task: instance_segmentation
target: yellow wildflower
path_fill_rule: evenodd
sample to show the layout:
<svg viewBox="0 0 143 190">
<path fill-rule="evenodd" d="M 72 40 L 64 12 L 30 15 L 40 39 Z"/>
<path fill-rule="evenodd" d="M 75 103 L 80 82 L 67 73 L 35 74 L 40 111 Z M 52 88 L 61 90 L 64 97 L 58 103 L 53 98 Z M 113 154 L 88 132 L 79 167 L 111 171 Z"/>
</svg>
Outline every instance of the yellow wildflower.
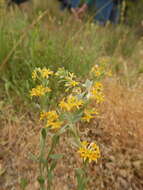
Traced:
<svg viewBox="0 0 143 190">
<path fill-rule="evenodd" d="M 45 112 L 41 112 L 40 116 L 40 120 L 47 119 L 51 121 L 57 120 L 59 117 L 56 111 L 52 110 L 53 111 Z"/>
<path fill-rule="evenodd" d="M 102 91 L 103 90 L 103 86 L 101 82 L 95 82 L 93 86 L 93 88 L 99 91 Z"/>
<path fill-rule="evenodd" d="M 41 74 L 42 78 L 48 78 L 50 74 L 51 75 L 54 74 L 52 73 L 54 72 L 49 69 L 44 68 L 42 69 L 41 70 Z"/>
<path fill-rule="evenodd" d="M 64 110 L 68 110 L 69 112 L 70 109 L 68 105 L 65 101 L 65 98 L 62 99 L 64 100 L 61 100 L 59 104 L 60 108 Z"/>
<path fill-rule="evenodd" d="M 37 77 L 37 73 L 35 69 L 32 73 L 32 78 L 34 81 Z"/>
<path fill-rule="evenodd" d="M 35 80 L 37 79 L 39 75 L 37 75 L 41 72 L 41 68 L 38 67 L 37 69 L 36 67 L 32 73 L 32 79 Z"/>
<path fill-rule="evenodd" d="M 96 100 L 97 103 L 102 103 L 104 100 L 104 95 L 102 91 L 103 89 L 103 85 L 99 82 L 95 82 L 97 83 L 94 83 L 93 87 L 92 87 L 90 92 L 91 94 L 91 98 Z"/>
<path fill-rule="evenodd" d="M 37 87 L 32 89 L 30 92 L 30 96 L 42 96 L 46 94 L 46 93 L 51 91 L 51 89 L 47 87 L 41 86 L 43 85 L 38 85 Z"/>
<path fill-rule="evenodd" d="M 97 105 L 99 103 L 105 102 L 104 101 L 104 95 L 102 91 L 99 91 L 95 89 L 92 89 L 91 92 L 91 98 L 96 100 Z"/>
<path fill-rule="evenodd" d="M 69 71 L 68 75 L 69 73 L 69 78 L 74 79 L 72 78 L 76 78 L 76 75 L 74 73 L 70 73 Z"/>
<path fill-rule="evenodd" d="M 86 141 L 82 141 L 81 144 L 83 147 L 88 146 L 90 144 Z"/>
<path fill-rule="evenodd" d="M 92 109 L 88 110 L 90 109 L 85 109 L 84 112 L 84 116 L 82 118 L 83 122 L 84 121 L 90 122 L 91 119 L 95 118 L 95 115 L 98 115 L 98 112 L 96 110 Z"/>
<path fill-rule="evenodd" d="M 97 161 L 97 159 L 101 157 L 99 148 L 96 144 L 92 142 L 93 143 L 88 143 L 87 141 L 83 141 L 81 144 L 81 146 L 78 151 L 78 152 L 80 155 L 84 160 L 85 162 L 86 160 L 90 163 L 92 161 Z"/>
<path fill-rule="evenodd" d="M 58 129 L 62 126 L 63 122 L 58 120 L 56 121 L 52 121 L 48 120 L 47 123 L 46 127 L 51 127 L 51 129 Z"/>
<path fill-rule="evenodd" d="M 42 68 L 36 68 L 32 73 L 32 78 L 34 81 L 37 77 L 38 79 L 38 76 L 43 78 L 47 78 L 51 75 L 54 74 L 52 73 L 54 72 L 49 69 L 45 68 L 41 69 Z"/>
<path fill-rule="evenodd" d="M 66 77 L 65 75 L 65 79 L 66 81 L 65 86 L 71 88 L 76 86 L 80 83 L 78 82 L 74 80 L 72 80 L 76 78 L 76 75 L 73 73 L 68 72 L 67 75 Z"/>
<path fill-rule="evenodd" d="M 107 73 L 106 71 L 106 75 L 110 77 L 112 77 L 112 71 L 110 69 Z"/>
<path fill-rule="evenodd" d="M 40 115 L 40 120 L 43 120 L 47 118 L 48 114 L 48 112 L 41 112 Z"/>
<path fill-rule="evenodd" d="M 91 73 L 97 77 L 101 76 L 102 72 L 103 72 L 101 67 L 97 66 L 99 65 L 94 65 L 91 70 Z"/>
<path fill-rule="evenodd" d="M 60 108 L 66 111 L 71 111 L 75 109 L 79 109 L 83 104 L 83 100 L 79 100 L 76 96 L 73 96 L 71 95 L 67 97 L 67 101 L 66 102 L 64 98 L 59 104 Z"/>
<path fill-rule="evenodd" d="M 66 82 L 65 86 L 68 87 L 74 87 L 78 85 L 79 83 L 79 82 L 72 80 L 70 80 Z"/>
<path fill-rule="evenodd" d="M 59 120 L 59 116 L 55 110 L 51 110 L 53 111 L 46 112 L 42 112 L 40 116 L 40 120 L 47 119 L 47 122 L 46 127 L 50 127 L 52 129 L 56 129 L 60 128 L 63 123 L 63 122 Z"/>
<path fill-rule="evenodd" d="M 95 77 L 96 75 L 97 77 L 101 75 L 101 71 L 99 70 L 98 70 L 93 73 L 95 73 Z"/>
</svg>

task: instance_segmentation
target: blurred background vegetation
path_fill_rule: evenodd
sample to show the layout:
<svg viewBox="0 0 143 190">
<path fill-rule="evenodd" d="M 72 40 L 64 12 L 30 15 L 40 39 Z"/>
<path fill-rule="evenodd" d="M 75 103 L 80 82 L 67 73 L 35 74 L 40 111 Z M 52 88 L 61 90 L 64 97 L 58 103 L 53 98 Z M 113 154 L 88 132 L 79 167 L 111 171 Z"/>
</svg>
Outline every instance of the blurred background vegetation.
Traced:
<svg viewBox="0 0 143 190">
<path fill-rule="evenodd" d="M 95 13 L 86 15 L 81 22 L 76 21 L 72 15 L 67 11 L 61 12 L 59 9 L 59 5 L 57 1 L 45 0 L 42 1 L 34 0 L 28 5 L 29 10 L 24 13 L 16 7 L 9 7 L 4 13 L 0 20 L 0 73 L 1 71 L 0 80 L 0 99 L 5 102 L 5 101 L 15 105 L 29 105 L 29 97 L 28 90 L 32 87 L 31 72 L 36 67 L 48 67 L 55 70 L 59 67 L 64 67 L 69 70 L 74 72 L 81 77 L 85 77 L 91 66 L 97 63 L 98 58 L 104 56 L 109 56 L 112 60 L 109 66 L 118 80 L 124 85 L 132 86 L 136 84 L 138 80 L 142 75 L 143 71 L 143 22 L 143 17 L 142 10 L 143 0 L 133 2 L 128 2 L 128 8 L 125 17 L 121 23 L 116 26 L 110 25 L 103 28 L 92 23 L 92 18 Z M 29 28 L 32 22 L 36 20 L 45 10 L 48 10 L 47 14 L 38 22 L 33 26 Z M 9 57 L 9 54 L 13 48 L 14 50 Z M 17 45 L 20 40 L 20 43 Z"/>
</svg>

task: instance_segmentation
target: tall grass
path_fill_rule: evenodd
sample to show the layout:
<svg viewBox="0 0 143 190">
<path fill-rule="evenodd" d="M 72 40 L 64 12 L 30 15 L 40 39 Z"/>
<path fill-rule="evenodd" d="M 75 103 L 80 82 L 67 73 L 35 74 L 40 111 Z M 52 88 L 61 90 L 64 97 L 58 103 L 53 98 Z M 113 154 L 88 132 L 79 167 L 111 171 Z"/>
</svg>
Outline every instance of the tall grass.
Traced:
<svg viewBox="0 0 143 190">
<path fill-rule="evenodd" d="M 34 1 L 32 12 L 28 16 L 17 10 L 9 12 L 0 20 L 0 66 L 1 74 L 0 78 L 1 88 L 1 97 L 5 100 L 9 100 L 11 103 L 19 105 L 19 102 L 24 102 L 27 104 L 29 99 L 27 93 L 32 86 L 31 75 L 31 71 L 36 67 L 48 67 L 56 71 L 58 67 L 64 67 L 70 71 L 74 72 L 81 77 L 85 77 L 92 65 L 97 63 L 98 58 L 104 56 L 110 56 L 112 61 L 109 66 L 124 83 L 129 85 L 135 82 L 139 74 L 143 72 L 143 68 L 141 59 L 143 43 L 141 38 L 137 37 L 135 31 L 131 28 L 125 25 L 113 26 L 108 26 L 104 28 L 95 25 L 90 22 L 85 22 L 81 23 L 77 21 L 67 12 L 62 13 L 58 8 L 58 3 L 49 0 L 39 4 L 38 1 Z M 49 9 L 48 14 L 42 19 L 32 28 L 27 27 L 36 19 L 46 7 Z M 5 64 L 3 64 L 5 59 L 14 46 L 16 45 L 23 33 L 26 33 L 25 37 L 14 51 Z"/>
</svg>

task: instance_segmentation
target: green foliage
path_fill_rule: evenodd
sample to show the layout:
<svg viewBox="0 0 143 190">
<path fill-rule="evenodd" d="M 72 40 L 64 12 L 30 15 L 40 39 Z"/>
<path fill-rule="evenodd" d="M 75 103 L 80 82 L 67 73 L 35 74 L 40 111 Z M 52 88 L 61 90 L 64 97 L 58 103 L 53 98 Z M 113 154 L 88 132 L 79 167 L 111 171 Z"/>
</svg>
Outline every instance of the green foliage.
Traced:
<svg viewBox="0 0 143 190">
<path fill-rule="evenodd" d="M 126 4 L 128 9 L 127 16 L 127 20 L 128 24 L 132 25 L 134 27 L 136 25 L 140 25 L 143 20 L 142 8 L 143 4 L 143 0 L 133 0 L 135 1 L 126 0 Z"/>
<path fill-rule="evenodd" d="M 25 190 L 28 184 L 28 180 L 25 178 L 21 178 L 20 181 L 20 185 L 22 189 L 23 190 Z"/>
<path fill-rule="evenodd" d="M 77 190 L 86 190 L 87 183 L 88 181 L 87 177 L 85 173 L 85 170 L 80 168 L 77 168 L 75 172 L 76 173 L 77 183 L 78 183 Z"/>
<path fill-rule="evenodd" d="M 123 68 L 122 64 L 117 59 L 117 57 L 130 58 L 135 59 L 135 63 L 132 64 L 131 73 L 134 69 L 134 76 L 138 74 L 138 69 L 142 68 L 140 59 L 137 53 L 138 49 L 138 40 L 135 34 L 134 29 L 124 25 L 114 26 L 108 26 L 104 28 L 101 28 L 89 22 L 80 24 L 73 19 L 69 18 L 69 14 L 65 12 L 63 17 L 58 9 L 58 5 L 50 1 L 43 1 L 43 4 L 39 4 L 37 0 L 34 0 L 34 9 L 29 17 L 25 17 L 20 11 L 10 12 L 0 19 L 0 37 L 0 66 L 1 74 L 0 78 L 1 90 L 0 88 L 1 96 L 4 94 L 4 99 L 10 103 L 16 105 L 20 104 L 33 106 L 27 93 L 33 85 L 33 81 L 31 79 L 31 71 L 36 67 L 43 67 L 45 66 L 55 71 L 56 71 L 58 67 L 64 67 L 70 71 L 75 73 L 81 77 L 85 77 L 92 65 L 96 64 L 98 62 L 98 58 L 102 56 L 108 56 L 112 57 L 114 61 L 108 66 L 113 68 L 118 74 Z M 39 16 L 40 11 L 44 10 L 46 6 L 50 8 L 47 16 L 33 27 L 29 29 L 31 22 Z M 134 24 L 134 20 L 141 20 L 142 16 L 139 12 L 134 10 L 136 6 L 132 6 L 128 13 Z M 3 65 L 5 59 L 9 53 L 16 45 L 23 33 L 27 34 L 9 58 L 7 62 Z M 141 6 L 137 4 L 137 9 L 140 10 Z M 132 16 L 136 17 L 132 19 Z"/>
</svg>

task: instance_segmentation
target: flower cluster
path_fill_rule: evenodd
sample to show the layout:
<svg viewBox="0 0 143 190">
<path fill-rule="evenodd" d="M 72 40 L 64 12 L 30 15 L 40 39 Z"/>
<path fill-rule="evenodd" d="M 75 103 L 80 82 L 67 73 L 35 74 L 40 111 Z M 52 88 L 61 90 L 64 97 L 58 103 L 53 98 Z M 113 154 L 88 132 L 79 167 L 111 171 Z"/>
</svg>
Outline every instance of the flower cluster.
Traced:
<svg viewBox="0 0 143 190">
<path fill-rule="evenodd" d="M 30 92 L 30 96 L 39 96 L 37 97 L 42 96 L 51 91 L 51 89 L 47 87 L 45 87 L 42 85 L 37 85 L 35 89 L 34 87 Z"/>
<path fill-rule="evenodd" d="M 66 87 L 74 87 L 78 85 L 80 83 L 76 81 L 70 78 L 69 78 L 66 83 L 65 86 Z"/>
<path fill-rule="evenodd" d="M 42 120 L 46 119 L 47 120 L 46 127 L 50 127 L 52 129 L 58 129 L 62 126 L 63 122 L 59 120 L 59 116 L 55 110 L 51 110 L 53 111 L 46 112 L 42 112 L 40 116 L 40 120 Z"/>
<path fill-rule="evenodd" d="M 69 76 L 65 77 L 66 83 L 65 82 L 65 87 L 72 88 L 73 87 L 77 87 L 75 86 L 79 85 L 79 82 L 78 82 L 73 78 L 77 77 L 71 73 L 69 73 Z"/>
<path fill-rule="evenodd" d="M 78 151 L 78 152 L 80 155 L 84 160 L 84 161 L 88 161 L 90 163 L 92 161 L 97 161 L 98 158 L 100 158 L 100 152 L 99 148 L 96 144 L 92 142 L 93 143 L 88 143 L 87 141 L 83 141 L 81 144 L 81 146 Z"/>
<path fill-rule="evenodd" d="M 52 71 L 49 69 L 45 68 L 41 69 L 42 68 L 36 68 L 32 73 L 32 79 L 35 80 L 38 78 L 49 78 L 50 75 L 53 75 L 53 71 Z"/>
<path fill-rule="evenodd" d="M 107 70 L 107 66 L 111 61 L 112 60 L 108 57 L 102 57 L 98 59 L 98 64 L 94 65 L 91 70 L 91 75 L 97 78 L 99 78 L 105 76 L 112 76 L 112 74 L 111 70 L 105 71 Z"/>
<path fill-rule="evenodd" d="M 79 82 L 75 80 L 77 78 L 75 74 L 70 72 L 69 72 L 63 68 L 59 68 L 57 72 L 54 74 L 57 76 L 61 79 L 63 79 L 60 81 L 64 81 L 65 85 L 64 86 L 66 87 L 66 91 L 67 91 L 71 88 L 77 87 L 79 84 Z"/>
<path fill-rule="evenodd" d="M 76 109 L 78 109 L 84 104 L 83 100 L 79 99 L 75 96 L 71 95 L 69 95 L 66 99 L 65 101 L 65 97 L 59 104 L 60 108 L 65 111 L 72 111 Z"/>
<path fill-rule="evenodd" d="M 103 85 L 99 82 L 95 82 L 92 87 L 90 91 L 90 95 L 92 99 L 96 100 L 97 105 L 98 104 L 103 102 L 104 100 Z"/>
<path fill-rule="evenodd" d="M 100 77 L 103 73 L 104 71 L 103 67 L 98 66 L 100 65 L 96 65 L 92 67 L 91 74 L 92 74 L 96 77 Z"/>
<path fill-rule="evenodd" d="M 78 189 L 86 189 L 86 171 L 88 164 L 92 161 L 97 161 L 100 156 L 100 150 L 96 143 L 92 142 L 90 143 L 86 141 L 81 142 L 80 130 L 78 124 L 82 122 L 89 122 L 97 117 L 99 113 L 97 111 L 100 105 L 99 103 L 104 102 L 103 86 L 101 82 L 99 82 L 104 71 L 100 68 L 96 67 L 96 70 L 92 69 L 95 75 L 91 80 L 88 79 L 84 82 L 79 80 L 74 73 L 71 73 L 63 68 L 59 68 L 55 73 L 49 69 L 45 68 L 36 68 L 32 74 L 32 78 L 38 85 L 29 92 L 31 97 L 36 96 L 41 98 L 37 99 L 36 97 L 36 105 L 42 110 L 47 110 L 41 112 L 40 117 L 40 121 L 43 121 L 44 126 L 41 130 L 40 147 L 40 153 L 38 157 L 36 157 L 39 163 L 40 175 L 38 181 L 44 177 L 45 181 L 39 184 L 41 189 L 47 187 L 50 189 L 50 184 L 52 184 L 52 178 L 55 167 L 58 161 L 62 156 L 62 154 L 55 154 L 56 148 L 59 143 L 60 136 L 63 134 L 68 133 L 68 137 L 72 137 L 74 141 L 72 144 L 76 145 L 78 150 L 76 150 L 80 156 L 83 164 L 83 168 L 76 169 L 76 175 L 78 184 Z M 50 137 L 50 143 L 48 143 L 48 148 L 46 141 Z M 52 93 L 48 93 L 52 90 Z"/>
<path fill-rule="evenodd" d="M 38 85 L 29 92 L 31 96 L 38 96 L 48 95 L 46 94 L 52 90 L 47 86 L 51 86 L 51 74 L 52 76 L 52 81 L 56 80 L 55 84 L 59 87 L 58 82 L 60 82 L 60 87 L 64 88 L 64 97 L 62 93 L 62 100 L 60 96 L 56 97 L 57 102 L 55 103 L 56 107 L 50 103 L 50 99 L 46 99 L 46 100 L 50 105 L 50 107 L 43 107 L 43 111 L 48 108 L 48 112 L 41 112 L 40 116 L 40 120 L 45 120 L 45 127 L 54 130 L 64 131 L 65 127 L 67 126 L 71 127 L 72 132 L 76 131 L 76 126 L 74 130 L 72 125 L 79 121 L 89 122 L 93 119 L 97 117 L 99 113 L 98 112 L 99 103 L 102 103 L 104 100 L 103 86 L 101 82 L 99 82 L 105 68 L 101 67 L 95 66 L 92 70 L 96 77 L 99 77 L 99 80 L 94 80 L 98 78 L 94 78 L 93 80 L 86 80 L 85 83 L 79 82 L 75 74 L 69 72 L 63 68 L 59 68 L 57 72 L 55 73 L 49 69 L 43 68 L 37 68 L 33 71 L 32 76 L 33 80 L 37 80 L 35 81 L 42 84 Z M 95 161 L 100 157 L 100 151 L 98 146 L 94 143 L 89 143 L 85 141 L 82 142 L 78 152 L 83 159 L 88 162 Z M 45 97 L 39 99 L 39 103 L 41 100 L 43 106 L 42 99 L 45 105 L 45 101 Z M 80 143 L 80 137 L 77 137 L 77 133 L 74 137 L 78 138 L 76 142 Z M 91 106 L 96 101 L 95 107 Z M 45 96 L 47 98 L 52 98 L 49 96 Z M 52 108 L 53 110 L 49 110 Z"/>
</svg>

